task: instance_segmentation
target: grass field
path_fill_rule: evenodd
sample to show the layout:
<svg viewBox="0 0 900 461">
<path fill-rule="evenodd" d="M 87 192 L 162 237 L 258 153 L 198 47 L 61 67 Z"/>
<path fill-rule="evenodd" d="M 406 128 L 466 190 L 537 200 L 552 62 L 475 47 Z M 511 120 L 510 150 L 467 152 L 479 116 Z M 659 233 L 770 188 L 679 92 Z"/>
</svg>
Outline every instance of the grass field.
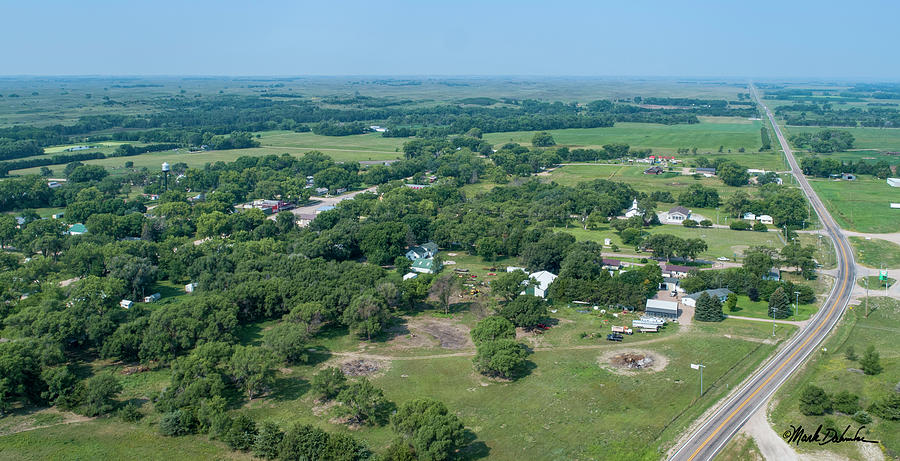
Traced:
<svg viewBox="0 0 900 461">
<path fill-rule="evenodd" d="M 866 277 L 861 277 L 857 280 L 857 284 L 861 287 L 867 287 L 871 290 L 880 290 L 886 288 L 890 288 L 895 282 L 896 284 L 896 279 L 888 277 L 887 280 L 880 280 L 878 276 L 868 276 Z"/>
<path fill-rule="evenodd" d="M 768 314 L 768 302 L 763 300 L 753 302 L 745 295 L 738 295 L 737 311 L 732 312 L 725 309 L 725 314 L 765 319 L 772 319 Z M 791 300 L 792 307 L 791 310 L 792 316 L 782 320 L 795 321 L 800 321 L 807 320 L 818 311 L 818 302 L 813 304 L 799 304 L 798 315 L 794 315 L 793 298 Z"/>
<path fill-rule="evenodd" d="M 634 148 L 649 148 L 658 153 L 673 153 L 676 149 L 697 147 L 700 152 L 716 152 L 720 145 L 735 152 L 742 147 L 750 151 L 757 151 L 761 145 L 760 130 L 760 122 L 736 118 L 729 118 L 722 123 L 714 118 L 707 118 L 705 122 L 691 125 L 668 125 L 641 123 L 616 123 L 614 127 L 550 130 L 557 144 L 573 146 L 598 148 L 605 144 L 614 143 L 625 143 Z M 484 139 L 496 145 L 512 142 L 530 146 L 533 131 L 519 131 L 521 132 L 489 133 L 484 135 Z"/>
<path fill-rule="evenodd" d="M 298 156 L 313 150 L 321 151 L 339 162 L 353 162 L 369 160 L 386 160 L 399 158 L 402 154 L 396 151 L 406 139 L 399 138 L 384 138 L 376 133 L 340 137 L 322 136 L 309 133 L 297 133 L 288 131 L 262 132 L 259 140 L 262 147 L 245 149 L 207 151 L 196 153 L 189 153 L 184 149 L 160 152 L 148 153 L 130 157 L 121 157 L 84 161 L 83 163 L 101 165 L 109 169 L 123 168 L 125 161 L 133 161 L 136 168 L 147 167 L 156 170 L 164 161 L 171 164 L 183 162 L 192 167 L 200 167 L 207 163 L 213 163 L 219 161 L 229 162 L 241 156 L 258 156 L 287 153 Z M 15 170 L 11 174 L 38 174 L 40 167 Z M 51 165 L 57 175 L 65 165 Z M 112 151 L 114 147 L 106 146 L 99 151 Z"/>
<path fill-rule="evenodd" d="M 775 398 L 777 404 L 770 416 L 775 431 L 781 433 L 792 425 L 802 424 L 809 433 L 826 419 L 822 416 L 805 416 L 799 412 L 798 405 L 800 394 L 797 390 L 808 384 L 815 384 L 831 395 L 845 390 L 860 396 L 860 404 L 863 408 L 892 392 L 900 377 L 900 344 L 895 340 L 900 332 L 900 301 L 889 298 L 871 298 L 869 302 L 870 313 L 867 319 L 861 305 L 853 306 L 841 319 L 839 327 L 829 338 L 802 372 L 794 377 L 781 388 Z M 874 421 L 861 434 L 868 439 L 881 441 L 889 460 L 900 456 L 900 422 L 883 420 L 873 415 Z M 851 368 L 860 368 L 859 363 L 847 359 L 844 354 L 851 345 L 860 357 L 868 345 L 873 345 L 880 354 L 884 370 L 880 375 L 870 376 L 850 371 Z M 801 443 L 798 449 L 818 457 L 824 457 L 823 449 L 856 460 L 867 460 L 872 458 L 860 452 L 854 443 L 830 444 L 823 448 L 816 445 Z M 842 429 L 849 424 L 853 433 L 859 425 L 846 415 L 835 413 L 827 416 L 835 421 L 837 427 Z"/>
<path fill-rule="evenodd" d="M 876 233 L 890 233 L 900 231 L 900 210 L 890 209 L 890 202 L 900 201 L 900 189 L 890 187 L 884 180 L 874 179 L 870 176 L 861 176 L 855 181 L 838 181 L 819 179 L 810 179 L 810 184 L 825 204 L 831 214 L 842 228 L 859 232 Z"/>
<path fill-rule="evenodd" d="M 849 239 L 854 249 L 855 257 L 857 262 L 870 267 L 879 268 L 883 266 L 889 268 L 900 268 L 900 245 L 889 241 L 878 239 L 867 240 L 860 237 L 850 237 Z"/>
</svg>

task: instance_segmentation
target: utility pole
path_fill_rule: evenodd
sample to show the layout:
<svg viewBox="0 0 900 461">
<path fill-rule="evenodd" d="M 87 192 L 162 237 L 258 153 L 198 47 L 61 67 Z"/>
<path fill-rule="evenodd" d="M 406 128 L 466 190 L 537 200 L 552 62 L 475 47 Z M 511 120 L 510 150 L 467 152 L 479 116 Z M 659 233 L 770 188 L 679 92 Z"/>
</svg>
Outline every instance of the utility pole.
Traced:
<svg viewBox="0 0 900 461">
<path fill-rule="evenodd" d="M 868 276 L 867 276 L 863 278 L 866 288 L 866 319 L 868 316 L 868 300 L 869 296 L 868 285 Z"/>
<path fill-rule="evenodd" d="M 799 300 L 799 296 L 800 292 L 798 291 L 796 291 L 794 292 L 795 296 L 795 317 L 798 317 Z"/>
</svg>

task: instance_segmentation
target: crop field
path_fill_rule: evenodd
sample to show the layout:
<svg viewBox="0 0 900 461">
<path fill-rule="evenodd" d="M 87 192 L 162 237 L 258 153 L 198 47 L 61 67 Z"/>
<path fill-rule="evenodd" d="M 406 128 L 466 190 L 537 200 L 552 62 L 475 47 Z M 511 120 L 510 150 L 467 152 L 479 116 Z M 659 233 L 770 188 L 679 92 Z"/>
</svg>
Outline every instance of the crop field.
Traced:
<svg viewBox="0 0 900 461">
<path fill-rule="evenodd" d="M 719 146 L 736 151 L 742 147 L 750 151 L 757 151 L 761 145 L 760 132 L 760 122 L 741 119 L 729 118 L 721 123 L 707 121 L 715 118 L 706 118 L 704 122 L 691 125 L 668 125 L 641 123 L 616 123 L 614 127 L 550 130 L 557 144 L 573 146 L 598 148 L 605 144 L 614 143 L 625 143 L 634 148 L 651 148 L 656 153 L 674 153 L 675 149 L 697 147 L 700 152 L 717 152 Z M 496 145 L 512 141 L 529 146 L 534 132 L 522 132 L 490 133 L 484 135 L 484 139 Z"/>
<path fill-rule="evenodd" d="M 883 266 L 889 268 L 900 268 L 900 245 L 886 240 L 876 239 L 867 240 L 860 237 L 849 237 L 851 243 L 854 249 L 855 257 L 857 262 L 866 266 L 878 268 Z"/>
<path fill-rule="evenodd" d="M 873 179 L 869 176 L 861 176 L 855 181 L 839 181 L 820 179 L 810 179 L 810 184 L 815 190 L 839 225 L 845 229 L 861 232 L 882 233 L 900 232 L 900 210 L 890 209 L 890 203 L 900 201 L 900 189 L 890 187 L 884 180 Z"/>
<path fill-rule="evenodd" d="M 900 332 L 897 327 L 900 320 L 900 301 L 890 298 L 874 297 L 869 300 L 869 317 L 865 316 L 864 304 L 853 305 L 842 318 L 838 328 L 823 345 L 803 371 L 784 385 L 773 400 L 778 402 L 770 416 L 774 430 L 779 433 L 801 423 L 808 432 L 814 431 L 817 426 L 829 419 L 841 430 L 849 424 L 853 433 L 861 425 L 851 420 L 849 416 L 836 412 L 823 416 L 805 416 L 798 409 L 800 394 L 797 390 L 809 384 L 818 385 L 830 395 L 845 391 L 861 396 L 859 403 L 864 410 L 873 402 L 881 399 L 893 392 L 896 384 L 900 379 L 900 344 L 895 340 Z M 860 433 L 868 439 L 880 441 L 884 448 L 886 459 L 896 459 L 900 454 L 900 422 L 886 420 L 872 415 L 874 420 Z M 872 459 L 868 453 L 860 451 L 857 443 L 829 444 L 825 447 L 801 443 L 796 449 L 824 459 L 826 450 L 853 460 L 865 460 Z M 852 371 L 860 368 L 858 362 L 846 358 L 845 354 L 852 346 L 857 356 L 862 356 L 866 348 L 871 345 L 879 352 L 883 373 L 872 376 Z"/>
</svg>

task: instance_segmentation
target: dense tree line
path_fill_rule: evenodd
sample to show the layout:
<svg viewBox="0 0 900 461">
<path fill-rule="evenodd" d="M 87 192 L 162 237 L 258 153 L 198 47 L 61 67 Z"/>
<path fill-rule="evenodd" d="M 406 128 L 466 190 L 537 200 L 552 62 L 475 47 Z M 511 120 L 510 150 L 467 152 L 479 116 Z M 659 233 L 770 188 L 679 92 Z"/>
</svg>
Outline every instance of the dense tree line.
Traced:
<svg viewBox="0 0 900 461">
<path fill-rule="evenodd" d="M 885 179 L 893 174 L 889 163 L 883 160 L 873 164 L 861 160 L 855 163 L 851 161 L 847 162 L 837 159 L 819 156 L 810 156 L 802 158 L 800 164 L 804 174 L 814 176 L 826 178 L 832 175 L 838 175 L 844 173 L 869 174 L 881 179 Z"/>
<path fill-rule="evenodd" d="M 808 148 L 812 152 L 822 153 L 839 152 L 846 151 L 853 148 L 854 138 L 849 132 L 842 130 L 822 130 L 815 133 L 805 132 L 792 135 L 788 138 L 795 147 L 802 148 Z"/>
</svg>

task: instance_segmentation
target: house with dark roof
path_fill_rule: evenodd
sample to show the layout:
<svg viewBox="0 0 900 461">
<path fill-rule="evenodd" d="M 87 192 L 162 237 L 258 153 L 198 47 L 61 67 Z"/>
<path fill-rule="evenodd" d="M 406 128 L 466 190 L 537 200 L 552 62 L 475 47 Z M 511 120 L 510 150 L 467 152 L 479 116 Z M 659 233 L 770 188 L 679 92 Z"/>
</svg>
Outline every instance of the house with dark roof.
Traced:
<svg viewBox="0 0 900 461">
<path fill-rule="evenodd" d="M 428 242 L 421 245 L 412 246 L 405 254 L 407 258 L 413 261 L 424 258 L 432 258 L 438 253 L 438 249 L 437 245 L 433 242 Z"/>
<path fill-rule="evenodd" d="M 642 173 L 647 174 L 658 175 L 663 173 L 664 169 L 659 166 L 653 166 L 643 171 L 645 172 Z"/>
<path fill-rule="evenodd" d="M 706 175 L 716 175 L 716 168 L 708 168 L 705 167 L 701 168 L 696 168 L 695 171 L 696 173 Z"/>
<path fill-rule="evenodd" d="M 664 277 L 681 278 L 686 277 L 693 268 L 688 266 L 675 265 L 669 264 L 665 264 L 662 268 L 662 274 Z"/>
<path fill-rule="evenodd" d="M 618 270 L 622 268 L 622 264 L 621 260 L 604 258 L 602 260 L 602 268 L 606 270 Z"/>
<path fill-rule="evenodd" d="M 689 219 L 691 215 L 691 211 L 684 207 L 679 205 L 674 207 L 668 211 L 667 216 L 667 222 L 672 223 L 683 223 L 685 220 Z"/>
</svg>

